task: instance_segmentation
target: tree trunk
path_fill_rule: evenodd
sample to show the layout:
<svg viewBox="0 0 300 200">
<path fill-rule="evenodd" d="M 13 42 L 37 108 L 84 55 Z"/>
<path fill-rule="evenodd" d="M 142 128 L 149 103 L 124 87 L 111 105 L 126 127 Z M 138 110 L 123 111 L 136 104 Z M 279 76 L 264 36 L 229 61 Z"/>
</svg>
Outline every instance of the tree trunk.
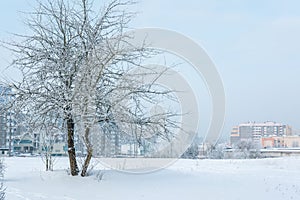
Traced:
<svg viewBox="0 0 300 200">
<path fill-rule="evenodd" d="M 81 173 L 81 176 L 84 177 L 87 175 L 87 170 L 89 166 L 92 156 L 93 152 L 92 146 L 89 140 L 89 134 L 90 130 L 88 126 L 85 131 L 85 141 L 87 149 L 87 155 L 84 162 Z"/>
<path fill-rule="evenodd" d="M 68 138 L 68 151 L 70 167 L 71 175 L 74 176 L 78 175 L 79 170 L 78 167 L 76 159 L 76 155 L 74 141 L 74 122 L 71 116 L 67 120 Z"/>
<path fill-rule="evenodd" d="M 81 176 L 84 177 L 87 175 L 87 170 L 90 163 L 90 161 L 92 157 L 92 152 L 93 152 L 92 148 L 88 148 L 87 152 L 87 156 L 86 156 L 84 164 L 82 168 Z"/>
<path fill-rule="evenodd" d="M 49 171 L 53 171 L 53 161 L 52 158 L 53 160 L 51 153 L 49 156 Z"/>
<path fill-rule="evenodd" d="M 46 167 L 46 171 L 50 170 L 49 169 L 48 162 L 48 155 L 46 153 L 46 160 L 45 158 Z"/>
</svg>

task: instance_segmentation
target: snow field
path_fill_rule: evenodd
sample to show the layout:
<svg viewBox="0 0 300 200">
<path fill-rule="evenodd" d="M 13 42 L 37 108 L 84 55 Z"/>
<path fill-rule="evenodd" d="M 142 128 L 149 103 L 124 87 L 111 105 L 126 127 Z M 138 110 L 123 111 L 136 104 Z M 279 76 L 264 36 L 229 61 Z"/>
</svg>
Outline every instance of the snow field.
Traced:
<svg viewBox="0 0 300 200">
<path fill-rule="evenodd" d="M 6 200 L 20 200 L 18 199 L 34 200 L 48 199 L 55 200 L 77 200 L 94 199 L 115 200 L 119 199 L 138 200 L 158 199 L 167 200 L 195 199 L 214 200 L 263 200 L 268 199 L 277 200 L 300 199 L 300 158 L 295 157 L 271 159 L 249 160 L 185 160 L 181 159 L 172 165 L 164 169 L 151 173 L 139 174 L 125 173 L 103 167 L 98 161 L 94 159 L 94 168 L 89 177 L 73 177 L 67 174 L 68 164 L 68 157 L 56 158 L 53 172 L 48 172 L 44 171 L 44 165 L 39 157 L 28 158 L 14 157 L 4 159 L 7 168 L 5 173 L 4 182 L 6 189 Z"/>
</svg>

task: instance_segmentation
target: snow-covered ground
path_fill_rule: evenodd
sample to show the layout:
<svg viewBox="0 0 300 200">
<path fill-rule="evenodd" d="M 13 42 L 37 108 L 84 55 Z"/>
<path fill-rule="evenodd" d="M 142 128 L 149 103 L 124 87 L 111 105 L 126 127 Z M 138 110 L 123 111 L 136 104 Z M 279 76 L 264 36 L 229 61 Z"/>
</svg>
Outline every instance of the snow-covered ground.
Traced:
<svg viewBox="0 0 300 200">
<path fill-rule="evenodd" d="M 57 158 L 53 173 L 44 171 L 44 165 L 39 157 L 31 158 L 11 157 L 4 160 L 7 167 L 5 173 L 4 184 L 6 188 L 6 200 L 13 200 L 21 199 L 34 200 L 42 199 L 53 200 L 71 200 L 75 199 L 82 200 L 98 199 L 105 200 L 124 199 L 133 200 L 161 200 L 182 200 L 180 199 L 191 200 L 285 200 L 291 199 L 300 200 L 300 158 L 287 158 L 252 160 L 179 160 L 173 165 L 165 169 L 152 173 L 139 175 L 119 172 L 112 170 L 95 170 L 91 176 L 83 178 L 81 177 L 72 177 L 67 174 L 68 162 L 67 158 Z M 99 164 L 94 169 L 104 169 Z"/>
</svg>

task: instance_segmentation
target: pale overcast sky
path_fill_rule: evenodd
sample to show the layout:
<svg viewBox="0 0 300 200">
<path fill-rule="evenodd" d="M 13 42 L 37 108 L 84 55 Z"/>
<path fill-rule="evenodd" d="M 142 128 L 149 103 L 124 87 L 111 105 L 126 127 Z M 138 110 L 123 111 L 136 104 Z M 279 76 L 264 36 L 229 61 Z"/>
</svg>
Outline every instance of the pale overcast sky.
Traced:
<svg viewBox="0 0 300 200">
<path fill-rule="evenodd" d="M 300 129 L 300 105 L 299 101 L 300 95 L 300 10 L 300 1 L 294 0 L 246 0 L 242 1 L 236 0 L 223 1 L 219 0 L 191 0 L 185 1 L 163 0 L 145 0 L 136 6 L 140 14 L 132 23 L 132 27 L 156 27 L 165 28 L 177 31 L 191 38 L 203 47 L 214 61 L 223 81 L 226 94 L 227 104 L 226 119 L 224 129 L 224 134 L 229 133 L 232 126 L 241 122 L 254 121 L 275 121 L 289 124 L 296 129 Z M 6 32 L 24 32 L 25 29 L 21 21 L 21 15 L 18 11 L 29 10 L 29 0 L 11 0 L 0 2 L 0 39 L 5 40 L 11 37 Z M 9 54 L 0 48 L 0 69 L 4 69 L 10 59 Z M 103 2 L 98 0 L 94 2 Z"/>
</svg>

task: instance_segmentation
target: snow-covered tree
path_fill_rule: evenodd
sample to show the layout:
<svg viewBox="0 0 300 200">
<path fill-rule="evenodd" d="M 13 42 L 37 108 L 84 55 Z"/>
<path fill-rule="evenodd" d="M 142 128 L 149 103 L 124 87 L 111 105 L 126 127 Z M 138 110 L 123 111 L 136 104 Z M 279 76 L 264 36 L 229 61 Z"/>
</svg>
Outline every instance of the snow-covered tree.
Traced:
<svg viewBox="0 0 300 200">
<path fill-rule="evenodd" d="M 66 132 L 71 174 L 76 176 L 79 172 L 76 156 L 74 136 L 77 132 L 84 142 L 87 154 L 80 174 L 85 177 L 93 152 L 93 147 L 91 141 L 91 132 L 94 126 L 103 126 L 103 124 L 116 125 L 124 132 L 133 134 L 137 140 L 155 135 L 167 139 L 172 138 L 172 129 L 177 128 L 176 115 L 168 110 L 161 113 L 150 114 L 144 106 L 148 104 L 154 105 L 159 96 L 172 99 L 170 95 L 171 91 L 156 86 L 154 78 L 151 83 L 145 84 L 138 78 L 152 73 L 156 77 L 160 76 L 162 72 L 153 71 L 149 68 L 143 67 L 146 71 L 138 72 L 133 75 L 128 75 L 134 68 L 139 67 L 144 59 L 156 53 L 149 49 L 143 44 L 137 47 L 130 44 L 127 39 L 132 36 L 125 34 L 129 22 L 135 14 L 125 10 L 133 3 L 129 1 L 113 0 L 96 13 L 92 9 L 94 5 L 87 0 L 76 0 L 72 1 L 58 0 L 53 1 L 49 0 L 45 3 L 40 1 L 37 8 L 30 14 L 26 22 L 31 31 L 29 35 L 17 35 L 22 38 L 22 42 L 11 42 L 6 44 L 16 55 L 13 65 L 21 70 L 23 76 L 21 81 L 10 84 L 14 91 L 14 98 L 11 104 L 16 113 L 22 113 L 26 118 L 31 129 L 36 129 L 51 125 L 53 119 L 63 122 L 55 127 Z"/>
</svg>

